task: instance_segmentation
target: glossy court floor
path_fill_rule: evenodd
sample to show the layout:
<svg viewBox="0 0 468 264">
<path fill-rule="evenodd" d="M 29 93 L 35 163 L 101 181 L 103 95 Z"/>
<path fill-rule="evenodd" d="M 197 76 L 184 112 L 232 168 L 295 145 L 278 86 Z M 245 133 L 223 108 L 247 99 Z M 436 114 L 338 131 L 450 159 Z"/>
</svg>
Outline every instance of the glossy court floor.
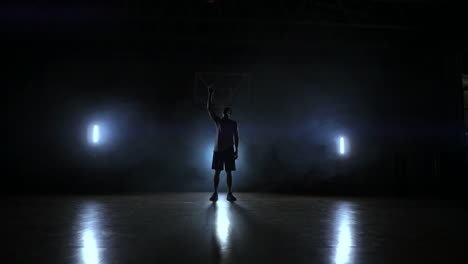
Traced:
<svg viewBox="0 0 468 264">
<path fill-rule="evenodd" d="M 239 200 L 235 203 L 225 202 L 225 194 L 221 194 L 218 203 L 213 204 L 208 201 L 210 193 L 171 193 L 171 194 L 104 196 L 49 196 L 9 197 L 3 199 L 2 234 L 2 263 L 237 263 L 468 263 L 468 212 L 462 202 L 424 200 L 335 198 L 244 193 L 237 194 Z"/>
</svg>

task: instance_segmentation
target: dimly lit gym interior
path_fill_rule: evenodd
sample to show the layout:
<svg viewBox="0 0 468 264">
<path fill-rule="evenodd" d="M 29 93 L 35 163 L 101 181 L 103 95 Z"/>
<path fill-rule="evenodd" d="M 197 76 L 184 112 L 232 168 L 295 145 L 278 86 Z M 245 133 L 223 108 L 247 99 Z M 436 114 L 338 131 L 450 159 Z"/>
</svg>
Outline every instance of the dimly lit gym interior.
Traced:
<svg viewBox="0 0 468 264">
<path fill-rule="evenodd" d="M 467 188 L 468 164 L 468 48 L 464 8 L 442 1 L 408 0 L 368 0 L 364 1 L 284 0 L 257 1 L 235 0 L 129 1 L 111 3 L 99 1 L 94 2 L 74 1 L 33 2 L 17 1 L 0 5 L 2 40 L 2 87 L 6 88 L 6 158 L 2 175 L 4 239 L 2 263 L 334 263 L 464 263 L 468 234 Z M 232 172 L 232 192 L 238 200 L 229 199 L 227 171 L 220 171 L 218 201 L 212 201 L 215 159 L 224 125 L 227 106 L 237 125 L 239 144 L 235 149 L 235 168 Z"/>
</svg>

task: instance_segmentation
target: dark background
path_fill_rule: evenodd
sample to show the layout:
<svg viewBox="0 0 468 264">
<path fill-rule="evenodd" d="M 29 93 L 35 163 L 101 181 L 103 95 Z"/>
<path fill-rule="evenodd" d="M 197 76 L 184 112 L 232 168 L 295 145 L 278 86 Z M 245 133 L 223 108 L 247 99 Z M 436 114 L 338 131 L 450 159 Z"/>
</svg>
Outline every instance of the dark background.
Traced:
<svg viewBox="0 0 468 264">
<path fill-rule="evenodd" d="M 204 107 L 193 96 L 196 72 L 235 72 L 249 74 L 250 92 L 243 91 L 233 104 L 233 118 L 239 122 L 241 147 L 234 183 L 237 191 L 276 191 L 344 194 L 452 194 L 466 191 L 464 164 L 466 148 L 464 136 L 462 75 L 466 51 L 461 8 L 423 1 L 351 1 L 343 8 L 324 1 L 301 5 L 284 1 L 218 1 L 212 4 L 202 1 L 124 2 L 119 5 L 74 3 L 22 3 L 4 4 L 1 9 L 3 86 L 6 92 L 6 156 L 1 186 L 8 192 L 62 192 L 210 191 L 212 186 L 211 153 L 215 130 Z M 106 133 L 100 146 L 91 146 L 87 140 L 88 125 L 99 121 Z M 337 153 L 336 138 L 343 134 L 350 143 L 350 153 L 342 158 Z"/>
</svg>

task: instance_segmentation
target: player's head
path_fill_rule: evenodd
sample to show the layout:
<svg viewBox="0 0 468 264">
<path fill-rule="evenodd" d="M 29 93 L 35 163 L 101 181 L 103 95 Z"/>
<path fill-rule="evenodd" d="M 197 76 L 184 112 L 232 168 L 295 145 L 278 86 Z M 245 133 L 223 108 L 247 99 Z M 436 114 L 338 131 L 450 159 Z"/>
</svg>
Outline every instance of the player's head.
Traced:
<svg viewBox="0 0 468 264">
<path fill-rule="evenodd" d="M 229 107 L 225 107 L 223 111 L 223 116 L 229 118 L 230 118 L 230 117 L 232 114 L 232 109 Z"/>
</svg>

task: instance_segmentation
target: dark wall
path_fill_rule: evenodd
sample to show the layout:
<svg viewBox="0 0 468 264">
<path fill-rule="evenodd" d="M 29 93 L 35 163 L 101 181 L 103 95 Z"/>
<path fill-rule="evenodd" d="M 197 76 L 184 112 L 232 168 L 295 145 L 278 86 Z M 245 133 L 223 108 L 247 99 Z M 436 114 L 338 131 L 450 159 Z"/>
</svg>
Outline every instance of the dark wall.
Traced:
<svg viewBox="0 0 468 264">
<path fill-rule="evenodd" d="M 8 89 L 7 115 L 8 131 L 6 168 L 10 171 L 2 176 L 12 191 L 186 191 L 211 190 L 211 151 L 215 130 L 203 106 L 193 100 L 194 73 L 203 71 L 248 73 L 250 77 L 250 93 L 235 100 L 233 117 L 240 124 L 241 147 L 235 179 L 236 190 L 332 192 L 339 193 L 382 193 L 445 192 L 458 185 L 463 154 L 463 137 L 462 94 L 457 77 L 460 69 L 455 56 L 448 48 L 424 32 L 365 29 L 306 27 L 298 25 L 285 27 L 276 26 L 254 27 L 232 32 L 229 25 L 199 24 L 196 33 L 176 24 L 155 28 L 139 24 L 59 25 L 55 24 L 9 30 L 5 52 L 5 85 Z M 104 143 L 97 148 L 87 143 L 87 127 L 98 120 L 107 132 Z M 337 154 L 336 138 L 343 134 L 350 143 L 350 154 L 343 158 Z"/>
</svg>

